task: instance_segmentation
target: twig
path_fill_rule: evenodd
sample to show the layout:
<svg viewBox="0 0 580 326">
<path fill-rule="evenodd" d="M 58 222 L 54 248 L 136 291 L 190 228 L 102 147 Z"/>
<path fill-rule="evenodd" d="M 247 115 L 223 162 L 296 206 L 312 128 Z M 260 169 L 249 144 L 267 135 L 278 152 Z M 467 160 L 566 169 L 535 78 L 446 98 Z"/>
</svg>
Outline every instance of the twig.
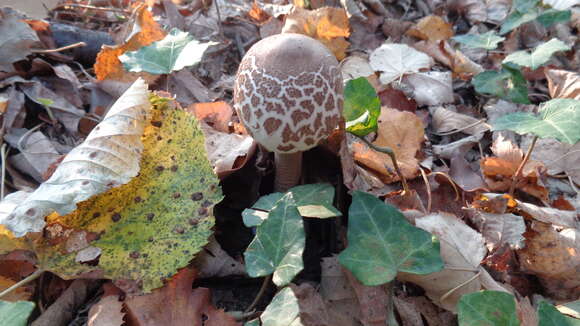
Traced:
<svg viewBox="0 0 580 326">
<path fill-rule="evenodd" d="M 255 298 L 248 308 L 243 312 L 247 313 L 250 312 L 258 303 L 264 294 L 267 288 L 270 283 L 272 278 L 272 273 L 264 278 L 263 282 L 259 291 Z"/>
<path fill-rule="evenodd" d="M 442 302 L 454 292 L 460 288 L 468 284 L 480 276 L 481 272 L 481 269 L 478 273 L 464 282 L 453 288 L 444 294 L 439 300 L 439 302 Z"/>
<path fill-rule="evenodd" d="M 523 159 L 515 173 L 512 179 L 512 182 L 509 191 L 509 195 L 513 197 L 514 192 L 518 181 L 519 181 L 519 177 L 526 163 L 528 162 L 535 145 L 538 138 L 538 136 L 534 136 L 534 137 L 531 144 L 528 149 Z"/>
<path fill-rule="evenodd" d="M 131 14 L 131 12 L 123 9 L 97 7 L 89 5 L 66 3 L 68 4 L 62 4 L 54 8 L 53 11 L 55 11 L 61 9 L 78 8 L 92 10 L 96 11 L 115 12 L 119 12 L 125 14 Z"/>
<path fill-rule="evenodd" d="M 34 272 L 25 278 L 6 289 L 1 292 L 0 293 L 0 298 L 4 297 L 5 296 L 15 290 L 21 286 L 34 280 L 40 276 L 44 271 L 45 270 L 39 269 Z"/>
<path fill-rule="evenodd" d="M 0 193 L 0 201 L 4 199 L 4 194 L 5 196 L 4 190 L 5 186 L 6 166 L 6 145 L 5 143 L 1 145 L 0 151 L 2 168 L 1 175 L 1 181 L 0 188 L 1 186 Z"/>
<path fill-rule="evenodd" d="M 88 45 L 84 42 L 76 42 L 78 43 L 71 44 L 60 48 L 52 49 L 32 49 L 31 52 L 34 53 L 44 54 L 45 53 L 51 53 L 63 51 L 68 50 L 73 48 L 82 47 Z"/>
<path fill-rule="evenodd" d="M 23 148 L 22 149 L 22 144 L 23 140 L 27 138 L 34 132 L 44 125 L 44 122 L 43 122 L 29 130 L 22 135 L 22 137 L 20 137 L 17 143 L 17 149 L 22 152 L 25 152 Z"/>
<path fill-rule="evenodd" d="M 439 133 L 432 133 L 439 136 L 443 136 L 450 135 L 456 133 L 461 132 L 465 130 L 476 126 L 480 124 L 485 122 L 485 119 L 481 119 L 481 120 L 476 121 L 468 125 L 464 126 L 460 128 L 445 132 Z"/>
<path fill-rule="evenodd" d="M 383 153 L 388 154 L 391 159 L 396 172 L 401 180 L 401 181 L 403 188 L 404 193 L 409 193 L 410 190 L 408 185 L 406 179 L 399 168 L 395 153 L 394 152 L 391 148 L 387 147 L 380 147 L 373 144 L 364 138 L 364 137 L 356 136 L 360 139 L 368 146 L 374 150 Z"/>
<path fill-rule="evenodd" d="M 218 2 L 220 1 L 218 0 L 214 0 L 213 2 L 216 8 L 218 21 L 218 28 L 220 36 L 223 39 L 225 39 L 224 33 L 223 31 L 221 19 L 221 15 Z"/>
<path fill-rule="evenodd" d="M 431 212 L 432 202 L 432 196 L 431 192 L 430 183 L 428 179 L 428 177 L 425 172 L 421 167 L 419 167 L 424 183 L 425 183 L 428 200 L 427 203 L 427 213 L 429 213 Z"/>
<path fill-rule="evenodd" d="M 429 174 L 441 175 L 448 179 L 455 192 L 456 196 L 455 201 L 458 201 L 460 198 L 460 193 L 455 183 L 451 177 L 445 173 L 439 171 L 437 172 L 433 172 Z"/>
</svg>

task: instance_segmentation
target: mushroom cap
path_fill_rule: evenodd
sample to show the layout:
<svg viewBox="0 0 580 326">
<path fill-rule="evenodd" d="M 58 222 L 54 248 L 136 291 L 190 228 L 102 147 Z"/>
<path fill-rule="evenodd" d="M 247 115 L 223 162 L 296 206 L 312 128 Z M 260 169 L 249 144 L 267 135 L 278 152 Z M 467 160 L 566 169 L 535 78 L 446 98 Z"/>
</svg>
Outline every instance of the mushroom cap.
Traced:
<svg viewBox="0 0 580 326">
<path fill-rule="evenodd" d="M 241 120 L 254 139 L 268 150 L 279 153 L 293 153 L 310 149 L 329 136 L 340 121 L 343 103 L 343 90 L 342 77 L 336 58 L 325 46 L 316 40 L 302 34 L 284 33 L 265 38 L 253 45 L 243 58 L 238 69 L 234 87 L 234 106 Z"/>
</svg>

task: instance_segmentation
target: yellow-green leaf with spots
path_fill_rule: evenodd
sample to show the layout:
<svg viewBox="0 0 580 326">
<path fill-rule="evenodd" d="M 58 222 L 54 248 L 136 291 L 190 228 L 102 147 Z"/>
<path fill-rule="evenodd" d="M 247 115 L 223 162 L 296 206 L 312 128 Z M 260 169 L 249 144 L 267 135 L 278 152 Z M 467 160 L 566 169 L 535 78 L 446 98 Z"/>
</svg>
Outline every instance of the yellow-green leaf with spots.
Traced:
<svg viewBox="0 0 580 326">
<path fill-rule="evenodd" d="M 110 278 L 130 292 L 148 292 L 163 285 L 163 281 L 176 273 L 178 269 L 185 266 L 206 243 L 214 223 L 211 207 L 222 198 L 217 179 L 206 157 L 203 135 L 195 119 L 183 110 L 171 107 L 171 103 L 154 96 L 150 99 L 154 106 L 142 138 L 144 146 L 139 175 L 126 184 L 108 191 L 79 204 L 77 210 L 62 217 L 55 213 L 47 217 L 46 237 L 36 250 L 41 268 L 51 271 L 66 279 L 89 275 L 95 277 Z"/>
</svg>

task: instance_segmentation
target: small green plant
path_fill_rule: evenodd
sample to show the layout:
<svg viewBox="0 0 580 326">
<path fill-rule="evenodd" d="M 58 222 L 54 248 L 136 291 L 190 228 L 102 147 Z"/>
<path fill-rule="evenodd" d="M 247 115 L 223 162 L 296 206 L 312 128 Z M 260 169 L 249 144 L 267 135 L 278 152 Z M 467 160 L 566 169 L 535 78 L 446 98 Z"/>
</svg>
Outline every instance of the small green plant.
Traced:
<svg viewBox="0 0 580 326">
<path fill-rule="evenodd" d="M 544 26 L 548 27 L 554 24 L 569 21 L 571 18 L 571 10 L 566 10 L 562 11 L 549 8 L 545 9 L 540 3 L 540 0 L 514 0 L 512 6 L 511 12 L 501 26 L 500 32 L 501 36 L 509 32 L 525 23 L 530 22 L 535 20 Z"/>
</svg>

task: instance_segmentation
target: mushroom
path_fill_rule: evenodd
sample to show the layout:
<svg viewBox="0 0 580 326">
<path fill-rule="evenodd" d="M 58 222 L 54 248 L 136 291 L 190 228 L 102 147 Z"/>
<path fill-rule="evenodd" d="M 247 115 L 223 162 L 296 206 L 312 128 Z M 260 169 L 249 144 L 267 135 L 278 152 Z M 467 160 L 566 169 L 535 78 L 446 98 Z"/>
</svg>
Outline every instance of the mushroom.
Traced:
<svg viewBox="0 0 580 326">
<path fill-rule="evenodd" d="M 322 44 L 316 40 L 301 34 L 285 33 L 271 36 L 263 39 L 252 46 L 243 58 L 238 69 L 234 86 L 234 108 L 250 135 L 267 150 L 275 153 L 275 191 L 283 192 L 297 184 L 300 178 L 302 163 L 302 152 L 318 145 L 320 141 L 327 138 L 340 122 L 343 103 L 343 87 L 341 73 L 334 55 Z"/>
</svg>

